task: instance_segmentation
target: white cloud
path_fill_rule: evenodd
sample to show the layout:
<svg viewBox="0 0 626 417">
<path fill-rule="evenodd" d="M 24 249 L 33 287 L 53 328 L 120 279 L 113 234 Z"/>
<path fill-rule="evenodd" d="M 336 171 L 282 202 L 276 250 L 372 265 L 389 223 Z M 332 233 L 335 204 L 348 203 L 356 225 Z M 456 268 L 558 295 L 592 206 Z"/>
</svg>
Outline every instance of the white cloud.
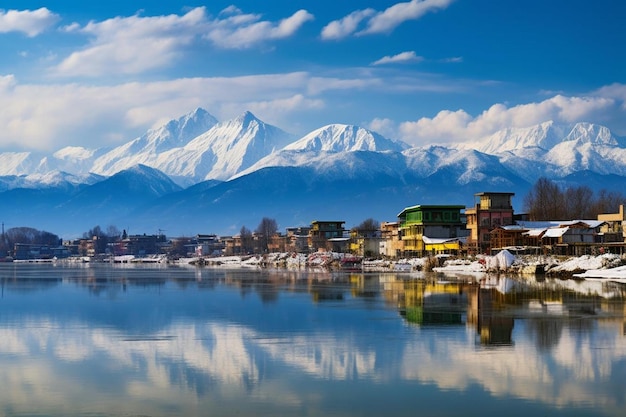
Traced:
<svg viewBox="0 0 626 417">
<path fill-rule="evenodd" d="M 34 37 L 40 34 L 60 20 L 60 16 L 43 7 L 33 11 L 29 10 L 7 10 L 9 11 L 0 10 L 0 33 L 17 32 L 21 32 L 30 37 Z"/>
<path fill-rule="evenodd" d="M 12 75 L 0 76 L 0 121 L 0 150 L 17 149 L 57 150 L 68 145 L 94 148 L 116 144 L 132 139 L 157 123 L 177 117 L 197 107 L 203 107 L 220 119 L 228 119 L 246 110 L 257 112 L 259 117 L 278 122 L 283 128 L 293 113 L 324 108 L 324 100 L 307 94 L 312 77 L 306 72 L 238 77 L 191 78 L 160 82 L 128 83 L 110 86 L 82 85 L 74 83 L 46 85 L 20 84 Z"/>
<path fill-rule="evenodd" d="M 408 51 L 404 52 L 391 56 L 386 56 L 372 63 L 372 65 L 381 65 L 393 63 L 401 63 L 416 62 L 420 62 L 424 60 L 424 58 L 416 55 L 415 51 Z"/>
<path fill-rule="evenodd" d="M 392 32 L 396 27 L 405 22 L 411 20 L 417 20 L 427 13 L 443 9 L 449 6 L 455 0 L 412 0 L 408 2 L 397 3 L 381 12 L 370 9 L 360 10 L 353 12 L 341 19 L 331 22 L 322 29 L 321 38 L 327 40 L 344 38 L 353 34 L 358 35 L 362 35 L 384 33 Z M 361 25 L 365 25 L 365 29 L 359 30 Z"/>
<path fill-rule="evenodd" d="M 289 17 L 284 19 L 277 23 L 260 20 L 261 15 L 241 14 L 239 10 L 235 8 L 231 8 L 227 10 L 231 16 L 211 22 L 210 27 L 205 37 L 213 42 L 216 46 L 224 48 L 243 49 L 251 47 L 269 40 L 274 40 L 287 38 L 293 35 L 302 25 L 308 21 L 313 20 L 314 16 L 305 10 L 299 10 Z"/>
<path fill-rule="evenodd" d="M 99 22 L 89 22 L 85 27 L 75 24 L 66 27 L 65 31 L 81 33 L 93 37 L 92 43 L 84 49 L 73 53 L 61 62 L 55 70 L 57 74 L 68 76 L 96 76 L 114 73 L 134 74 L 168 65 L 179 55 L 180 48 L 191 43 L 196 36 L 200 34 L 206 24 L 205 8 L 200 7 L 191 10 L 184 15 L 173 15 L 153 17 L 142 17 L 137 15 L 129 17 L 118 17 Z"/>
<path fill-rule="evenodd" d="M 322 29 L 321 36 L 324 40 L 340 39 L 348 36 L 355 32 L 362 21 L 370 17 L 376 13 L 375 9 L 371 9 L 359 10 L 351 13 L 340 20 L 332 21 Z"/>
<path fill-rule="evenodd" d="M 384 136 L 390 138 L 395 138 L 397 133 L 397 128 L 396 124 L 393 120 L 386 118 L 376 118 L 367 124 L 367 128 Z"/>
<path fill-rule="evenodd" d="M 417 20 L 427 13 L 448 7 L 454 0 L 411 0 L 410 2 L 398 3 L 388 8 L 384 11 L 374 16 L 368 23 L 367 27 L 361 34 L 387 33 L 391 32 L 398 26 L 406 21 L 413 20 Z"/>
<path fill-rule="evenodd" d="M 63 28 L 66 32 L 83 34 L 92 38 L 91 42 L 84 48 L 74 52 L 64 59 L 53 71 L 56 75 L 69 76 L 97 76 L 115 74 L 137 74 L 171 65 L 183 54 L 183 48 L 203 39 L 211 41 L 216 47 L 225 48 L 243 49 L 271 40 L 282 39 L 291 36 L 307 21 L 313 19 L 312 15 L 304 10 L 299 10 L 291 16 L 276 23 L 261 20 L 260 15 L 250 14 L 243 14 L 235 7 L 230 7 L 222 11 L 219 18 L 211 20 L 206 13 L 205 7 L 197 7 L 182 15 L 172 15 L 149 17 L 136 15 L 129 17 L 118 17 L 98 22 L 93 21 L 84 26 L 74 23 Z"/>
<path fill-rule="evenodd" d="M 582 121 L 599 122 L 606 121 L 605 114 L 614 110 L 619 105 L 615 100 L 609 97 L 594 96 L 582 97 L 568 97 L 557 95 L 544 101 L 508 107 L 503 104 L 495 104 L 475 117 L 463 110 L 452 111 L 448 110 L 441 111 L 433 118 L 423 117 L 416 121 L 406 122 L 401 123 L 399 127 L 400 138 L 410 144 L 416 145 L 435 143 L 449 143 L 476 140 L 502 129 L 512 127 L 527 127 L 550 120 L 563 123 L 568 123 Z"/>
<path fill-rule="evenodd" d="M 14 75 L 7 75 L 5 76 L 0 76 L 0 93 L 8 90 L 16 85 L 16 80 Z"/>
</svg>

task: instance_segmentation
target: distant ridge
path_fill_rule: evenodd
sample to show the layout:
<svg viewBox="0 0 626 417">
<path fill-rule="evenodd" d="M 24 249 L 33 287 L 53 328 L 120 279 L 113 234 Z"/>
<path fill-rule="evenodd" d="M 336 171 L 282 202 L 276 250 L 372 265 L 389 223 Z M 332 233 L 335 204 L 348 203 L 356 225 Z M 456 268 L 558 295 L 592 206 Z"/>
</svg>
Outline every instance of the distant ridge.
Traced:
<svg viewBox="0 0 626 417">
<path fill-rule="evenodd" d="M 583 122 L 566 125 L 547 122 L 535 126 L 505 129 L 470 144 L 413 147 L 358 126 L 331 123 L 299 138 L 262 121 L 250 112 L 244 112 L 232 120 L 219 121 L 203 109 L 196 109 L 116 148 L 91 150 L 79 147 L 67 147 L 46 156 L 27 152 L 0 153 L 0 218 L 8 224 L 26 224 L 66 235 L 87 230 L 97 224 L 131 225 L 148 230 L 165 229 L 174 234 L 201 233 L 236 234 L 243 224 L 251 228 L 263 217 L 275 217 L 281 227 L 300 225 L 328 216 L 345 220 L 348 227 L 370 217 L 389 222 L 404 207 L 417 204 L 473 204 L 473 194 L 483 191 L 506 191 L 515 193 L 514 203 L 522 210 L 523 197 L 538 178 L 544 176 L 563 184 L 588 184 L 596 189 L 605 186 L 626 195 L 626 150 L 623 139 L 614 135 L 606 127 Z"/>
</svg>

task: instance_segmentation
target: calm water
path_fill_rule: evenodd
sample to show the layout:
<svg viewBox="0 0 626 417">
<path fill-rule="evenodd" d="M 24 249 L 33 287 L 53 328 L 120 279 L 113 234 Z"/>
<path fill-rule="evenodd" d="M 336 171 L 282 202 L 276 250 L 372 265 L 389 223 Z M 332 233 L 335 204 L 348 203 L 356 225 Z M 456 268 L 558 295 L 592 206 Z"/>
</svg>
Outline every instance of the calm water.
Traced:
<svg viewBox="0 0 626 417">
<path fill-rule="evenodd" d="M 200 269 L 165 267 L 10 265 L 0 265 L 0 415 L 5 416 L 253 416 L 415 416 L 500 415 L 513 416 L 624 416 L 626 412 L 626 312 L 624 287 L 561 281 L 519 283 L 507 278 L 492 278 L 471 286 L 454 277 L 401 274 L 340 274 L 279 271 Z"/>
</svg>

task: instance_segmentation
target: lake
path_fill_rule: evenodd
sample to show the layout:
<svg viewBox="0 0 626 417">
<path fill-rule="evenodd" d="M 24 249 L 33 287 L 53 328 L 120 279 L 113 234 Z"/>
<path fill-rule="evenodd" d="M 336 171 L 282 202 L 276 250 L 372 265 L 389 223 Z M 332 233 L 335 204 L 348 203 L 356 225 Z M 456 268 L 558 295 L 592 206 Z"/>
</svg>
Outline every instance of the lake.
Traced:
<svg viewBox="0 0 626 417">
<path fill-rule="evenodd" d="M 472 415 L 541 416 L 623 416 L 626 409 L 626 291 L 623 285 L 532 278 L 522 282 L 506 276 L 481 278 L 413 273 L 333 273 L 320 271 L 196 268 L 189 267 L 91 264 L 78 265 L 0 264 L 0 416 L 359 416 Z"/>
</svg>

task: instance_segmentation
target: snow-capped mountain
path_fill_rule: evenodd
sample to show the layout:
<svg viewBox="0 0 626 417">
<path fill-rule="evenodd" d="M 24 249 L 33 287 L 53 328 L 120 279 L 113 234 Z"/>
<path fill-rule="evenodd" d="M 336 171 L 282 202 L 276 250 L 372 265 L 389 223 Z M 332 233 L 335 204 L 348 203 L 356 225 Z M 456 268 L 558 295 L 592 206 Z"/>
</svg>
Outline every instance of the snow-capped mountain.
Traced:
<svg viewBox="0 0 626 417">
<path fill-rule="evenodd" d="M 190 141 L 210 129 L 218 123 L 217 119 L 200 107 L 192 112 L 168 123 L 156 129 L 150 130 L 144 135 L 113 149 L 96 159 L 91 170 L 96 173 L 109 176 L 139 164 L 144 164 L 150 166 L 156 166 L 160 154 L 185 146 Z"/>
<path fill-rule="evenodd" d="M 400 141 L 391 140 L 384 137 L 375 132 L 353 125 L 335 124 L 331 124 L 315 130 L 296 141 L 284 147 L 286 151 L 340 152 L 361 151 L 401 151 L 410 147 L 408 145 Z"/>
<path fill-rule="evenodd" d="M 355 172 L 363 173 L 363 166 L 359 164 L 358 158 L 353 157 L 355 153 L 368 153 L 373 158 L 378 158 L 378 154 L 383 153 L 399 155 L 401 151 L 410 148 L 405 143 L 388 139 L 372 131 L 352 125 L 334 124 L 319 128 L 282 148 L 260 159 L 248 168 L 238 173 L 233 179 L 267 167 L 290 166 L 312 167 L 318 175 L 327 175 L 333 172 L 338 175 L 353 176 Z M 364 162 L 372 172 L 378 169 L 405 170 L 396 162 L 392 162 L 395 157 L 391 156 L 388 160 L 380 164 Z M 405 164 L 401 160 L 400 165 Z"/>
<path fill-rule="evenodd" d="M 31 152 L 5 152 L 0 154 L 0 176 L 21 175 L 26 175 L 35 172 L 40 160 Z"/>
<path fill-rule="evenodd" d="M 10 224 L 26 222 L 33 227 L 47 225 L 86 230 L 97 224 L 143 227 L 147 230 L 166 229 L 170 233 L 237 233 L 242 224 L 252 227 L 263 216 L 275 217 L 281 226 L 305 225 L 315 218 L 343 218 L 349 227 L 370 216 L 387 222 L 406 206 L 417 204 L 473 204 L 473 194 L 483 191 L 511 191 L 521 200 L 536 180 L 543 175 L 562 184 L 592 184 L 596 187 L 606 185 L 626 194 L 626 148 L 623 141 L 604 127 L 587 123 L 560 125 L 550 122 L 522 129 L 506 129 L 474 142 L 448 147 L 434 145 L 414 148 L 357 126 L 330 124 L 298 138 L 263 122 L 247 111 L 235 119 L 219 122 L 202 108 L 196 110 L 113 149 L 87 149 L 70 146 L 47 156 L 28 152 L 0 153 L 0 218 Z"/>
<path fill-rule="evenodd" d="M 173 177 L 190 177 L 198 181 L 209 179 L 226 180 L 249 167 L 267 155 L 286 146 L 294 140 L 293 136 L 274 126 L 264 123 L 249 112 L 245 112 L 235 119 L 217 124 L 207 131 L 188 142 L 185 146 L 169 150 L 158 155 L 156 162 L 152 166 Z"/>
<path fill-rule="evenodd" d="M 564 125 L 555 124 L 552 120 L 543 123 L 525 128 L 507 128 L 476 141 L 471 141 L 458 144 L 457 147 L 467 149 L 474 149 L 484 153 L 497 155 L 503 152 L 537 148 L 547 151 L 560 144 L 574 141 L 596 145 L 619 146 L 620 142 L 606 127 L 589 123 L 579 123 Z"/>
</svg>

